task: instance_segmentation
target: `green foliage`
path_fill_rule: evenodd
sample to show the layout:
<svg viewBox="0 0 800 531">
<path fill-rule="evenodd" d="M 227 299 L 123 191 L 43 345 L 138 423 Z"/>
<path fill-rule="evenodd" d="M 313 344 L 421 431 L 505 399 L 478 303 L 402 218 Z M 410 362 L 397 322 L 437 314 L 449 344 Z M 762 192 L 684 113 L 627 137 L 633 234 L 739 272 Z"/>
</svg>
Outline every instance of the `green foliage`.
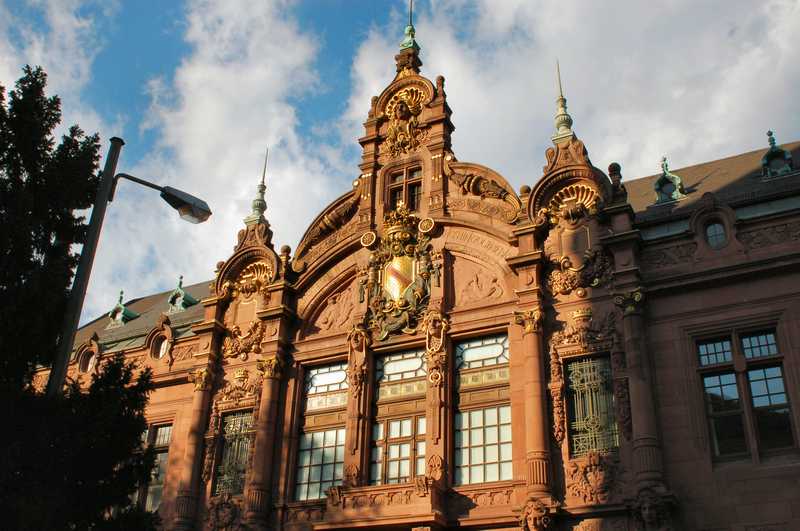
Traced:
<svg viewBox="0 0 800 531">
<path fill-rule="evenodd" d="M 0 385 L 18 386 L 29 379 L 36 364 L 49 364 L 53 358 L 73 270 L 77 263 L 77 256 L 70 246 L 84 242 L 86 230 L 83 217 L 76 216 L 74 211 L 90 208 L 96 191 L 99 144 L 98 135 L 86 136 L 78 126 L 72 126 L 56 147 L 53 132 L 61 117 L 59 98 L 45 96 L 46 75 L 41 68 L 26 67 L 6 103 L 5 90 L 0 86 L 0 228 L 0 352 Z"/>
<path fill-rule="evenodd" d="M 45 96 L 46 74 L 39 68 L 27 67 L 6 100 L 5 88 L 0 87 L 0 353 L 0 427 L 0 512 L 5 530 L 66 530 L 155 529 L 158 517 L 131 504 L 131 496 L 146 479 L 155 464 L 152 451 L 143 447 L 141 435 L 146 428 L 144 409 L 153 385 L 149 369 L 138 373 L 134 363 L 126 363 L 121 356 L 104 359 L 88 385 L 68 384 L 63 397 L 49 398 L 36 392 L 29 386 L 35 367 L 52 363 L 77 256 L 72 245 L 83 243 L 86 231 L 85 219 L 74 212 L 90 208 L 97 187 L 98 135 L 87 136 L 74 125 L 56 146 L 52 133 L 61 120 L 60 99 Z"/>
</svg>

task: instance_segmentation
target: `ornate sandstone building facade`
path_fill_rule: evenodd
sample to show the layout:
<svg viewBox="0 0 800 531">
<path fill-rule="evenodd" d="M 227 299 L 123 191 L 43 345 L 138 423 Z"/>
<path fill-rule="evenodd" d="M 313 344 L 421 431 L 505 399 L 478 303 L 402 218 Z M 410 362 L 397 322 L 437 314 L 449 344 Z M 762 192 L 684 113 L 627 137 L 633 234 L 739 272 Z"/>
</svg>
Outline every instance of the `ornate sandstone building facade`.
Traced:
<svg viewBox="0 0 800 531">
<path fill-rule="evenodd" d="M 371 104 L 360 143 L 364 154 L 353 187 L 315 218 L 295 251 L 273 246 L 262 182 L 232 255 L 218 264 L 214 280 L 116 306 L 108 316 L 81 329 L 69 374 L 91 373 L 109 354 L 120 351 L 154 370 L 157 387 L 148 406 L 148 442 L 158 450 L 158 468 L 137 501 L 161 512 L 165 529 L 243 530 L 434 529 L 779 531 L 800 528 L 800 431 L 800 173 L 794 163 L 800 144 L 771 148 L 672 172 L 664 160 L 661 175 L 622 181 L 620 165 L 612 162 L 607 174 L 593 165 L 559 95 L 555 135 L 540 180 L 516 193 L 502 176 L 483 165 L 458 161 L 450 141 L 453 127 L 442 76 L 432 82 L 420 74 L 419 50 L 410 25 L 396 60 L 397 76 Z"/>
</svg>

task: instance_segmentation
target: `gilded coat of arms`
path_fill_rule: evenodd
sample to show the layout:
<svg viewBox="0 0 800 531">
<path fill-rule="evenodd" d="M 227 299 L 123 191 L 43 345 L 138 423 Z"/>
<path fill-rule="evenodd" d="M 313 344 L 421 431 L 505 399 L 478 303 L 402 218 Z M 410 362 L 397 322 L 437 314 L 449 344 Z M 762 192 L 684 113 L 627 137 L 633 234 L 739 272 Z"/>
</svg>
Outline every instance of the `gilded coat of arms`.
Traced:
<svg viewBox="0 0 800 531">
<path fill-rule="evenodd" d="M 391 333 L 398 331 L 410 334 L 415 333 L 418 319 L 427 306 L 432 279 L 438 281 L 439 268 L 432 261 L 430 239 L 428 235 L 435 225 L 431 219 L 419 220 L 402 204 L 385 216 L 384 224 L 385 234 L 380 243 L 373 233 L 367 233 L 362 239 L 362 244 L 367 247 L 374 247 L 370 260 L 367 278 L 363 286 L 366 290 L 369 302 L 367 324 L 377 335 L 378 340 L 384 339 Z"/>
</svg>

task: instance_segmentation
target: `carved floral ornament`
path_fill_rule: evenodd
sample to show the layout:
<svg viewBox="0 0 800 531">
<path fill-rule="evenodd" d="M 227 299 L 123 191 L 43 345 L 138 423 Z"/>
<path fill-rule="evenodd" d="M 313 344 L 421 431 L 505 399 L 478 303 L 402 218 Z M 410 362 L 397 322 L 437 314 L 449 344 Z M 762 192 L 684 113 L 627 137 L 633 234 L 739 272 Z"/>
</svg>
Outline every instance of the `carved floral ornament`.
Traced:
<svg viewBox="0 0 800 531">
<path fill-rule="evenodd" d="M 542 324 L 545 315 L 538 309 L 533 310 L 519 311 L 514 311 L 514 323 L 523 327 L 523 335 L 540 332 Z"/>
<path fill-rule="evenodd" d="M 381 153 L 393 158 L 413 152 L 419 147 L 427 132 L 425 125 L 420 123 L 419 117 L 425 104 L 429 101 L 430 97 L 419 86 L 410 85 L 398 90 L 389 100 L 384 109 L 383 114 L 389 121 L 385 139 L 380 148 Z"/>
<path fill-rule="evenodd" d="M 611 259 L 601 250 L 586 249 L 582 263 L 575 265 L 569 257 L 563 256 L 553 265 L 545 281 L 548 290 L 554 295 L 558 294 L 567 295 L 574 291 L 580 297 L 586 297 L 586 288 L 606 286 L 612 282 L 614 268 Z"/>
<path fill-rule="evenodd" d="M 606 504 L 611 497 L 614 484 L 619 471 L 619 464 L 616 454 L 603 454 L 596 452 L 590 452 L 581 458 L 572 460 L 567 465 L 567 490 L 569 494 L 580 499 L 586 504 Z"/>
<path fill-rule="evenodd" d="M 364 233 L 361 240 L 362 246 L 372 249 L 365 278 L 360 282 L 360 298 L 368 297 L 367 326 L 380 341 L 392 333 L 416 334 L 417 324 L 428 304 L 432 281 L 438 286 L 440 281 L 441 257 L 433 253 L 429 235 L 436 225 L 431 218 L 418 220 L 405 206 L 401 205 L 386 215 L 384 221 L 384 236 L 380 238 L 373 232 Z"/>
</svg>

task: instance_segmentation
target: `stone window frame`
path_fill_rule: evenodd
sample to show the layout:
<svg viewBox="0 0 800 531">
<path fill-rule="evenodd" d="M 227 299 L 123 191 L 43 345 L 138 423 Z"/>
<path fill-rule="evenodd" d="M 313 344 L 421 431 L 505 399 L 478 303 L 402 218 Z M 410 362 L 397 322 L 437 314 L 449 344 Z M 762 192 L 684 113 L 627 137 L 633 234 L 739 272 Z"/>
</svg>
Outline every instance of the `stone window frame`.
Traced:
<svg viewBox="0 0 800 531">
<path fill-rule="evenodd" d="M 158 506 L 154 508 L 148 506 L 150 490 L 153 485 L 152 481 L 159 470 L 159 456 L 163 455 L 165 460 L 163 470 L 164 476 L 160 485 L 161 489 L 160 499 L 163 499 L 163 492 L 166 488 L 167 484 L 167 475 L 169 468 L 169 454 L 174 432 L 174 419 L 171 418 L 167 419 L 161 419 L 149 423 L 146 431 L 142 433 L 143 444 L 148 447 L 152 447 L 156 455 L 155 463 L 155 467 L 147 481 L 142 483 L 138 488 L 135 494 L 135 504 L 146 511 L 158 511 Z M 169 426 L 169 438 L 165 441 L 158 441 L 159 430 Z"/>
<path fill-rule="evenodd" d="M 395 192 L 400 191 L 400 198 L 409 211 L 419 213 L 422 207 L 421 200 L 423 196 L 424 180 L 424 170 L 421 162 L 413 162 L 400 168 L 387 169 L 384 173 L 385 189 L 385 203 L 387 211 L 396 209 L 397 205 L 393 198 Z M 412 188 L 416 190 L 414 194 L 418 201 L 413 209 L 409 200 Z M 399 177 L 399 181 L 394 179 Z"/>
<path fill-rule="evenodd" d="M 756 464 L 769 457 L 796 453 L 800 447 L 800 440 L 798 436 L 797 401 L 792 390 L 792 365 L 785 345 L 789 344 L 777 319 L 768 317 L 763 319 L 735 320 L 727 326 L 718 326 L 689 333 L 689 351 L 695 379 L 694 386 L 697 390 L 696 401 L 702 420 L 701 432 L 707 437 L 707 453 L 712 463 L 720 463 L 749 460 Z M 759 437 L 756 416 L 756 407 L 753 403 L 749 374 L 753 369 L 780 366 L 786 397 L 786 406 L 789 410 L 789 421 L 793 444 L 785 447 L 766 449 Z M 741 414 L 745 451 L 716 456 L 711 422 L 715 417 Z M 704 377 L 733 374 L 739 402 L 739 409 L 725 412 L 710 412 L 706 396 Z M 774 336 L 778 354 L 751 358 L 745 356 L 742 340 L 746 337 L 770 331 Z M 729 361 L 725 356 L 711 360 L 707 364 L 702 364 L 700 345 L 723 340 L 730 341 L 731 354 Z"/>
<path fill-rule="evenodd" d="M 416 407 L 404 412 L 391 412 L 387 414 L 381 414 L 380 407 L 389 404 L 392 409 L 396 404 L 416 401 L 424 404 L 426 399 L 427 377 L 427 365 L 424 355 L 424 345 L 412 343 L 398 348 L 371 350 L 369 354 L 373 359 L 372 370 L 368 380 L 372 390 L 371 394 L 374 398 L 374 406 L 370 414 L 369 446 L 366 451 L 368 466 L 366 477 L 367 484 L 372 485 L 398 484 L 412 482 L 417 475 L 417 465 L 418 459 L 425 456 L 418 454 L 425 446 L 426 435 L 421 433 L 419 419 L 424 419 L 425 429 L 427 434 L 426 407 Z M 417 352 L 421 357 L 424 374 L 379 381 L 378 376 L 379 358 L 402 355 Z M 390 445 L 408 444 L 410 449 L 408 457 L 409 475 L 406 482 L 389 482 L 389 461 L 400 461 L 402 457 L 391 459 L 388 452 Z M 422 392 L 380 398 L 380 390 L 381 382 L 388 387 L 393 387 L 418 384 L 422 383 Z M 410 420 L 411 430 L 410 435 L 391 438 L 389 431 L 391 422 Z M 380 478 L 374 480 L 372 473 L 374 465 L 380 468 Z M 381 436 L 376 441 L 376 435 Z M 419 443 L 424 444 L 420 448 Z"/>
<path fill-rule="evenodd" d="M 481 411 L 491 408 L 509 407 L 513 424 L 514 413 L 511 397 L 511 379 L 510 375 L 513 335 L 508 326 L 483 329 L 474 329 L 451 335 L 450 340 L 452 347 L 449 351 L 453 360 L 452 369 L 453 373 L 451 393 L 452 401 L 450 425 L 455 439 L 455 420 L 457 414 L 467 415 L 474 411 Z M 456 368 L 456 352 L 460 344 L 483 339 L 495 338 L 505 335 L 509 361 L 503 363 L 474 367 Z M 451 447 L 452 455 L 448 457 L 449 469 L 449 475 L 452 479 L 452 486 L 455 490 L 481 488 L 489 485 L 506 484 L 514 481 L 513 476 L 513 432 L 512 434 L 512 478 L 504 480 L 462 483 L 458 485 L 455 481 L 456 473 L 455 458 L 455 440 Z M 464 388 L 469 390 L 463 392 L 461 379 L 462 373 L 467 377 L 487 372 L 508 370 L 508 378 L 501 381 L 482 381 Z M 503 390 L 508 393 L 508 398 L 500 398 L 488 399 L 483 396 L 478 399 L 473 399 L 468 395 L 476 391 L 480 394 L 485 395 L 485 390 L 497 389 L 501 394 Z"/>
<path fill-rule="evenodd" d="M 296 364 L 295 383 L 295 400 L 287 400 L 287 407 L 291 402 L 298 404 L 294 415 L 296 426 L 293 431 L 297 434 L 292 440 L 288 450 L 290 458 L 287 464 L 287 498 L 292 506 L 318 505 L 325 502 L 327 494 L 322 492 L 319 498 L 297 500 L 296 495 L 299 457 L 302 435 L 333 430 L 346 430 L 346 417 L 347 399 L 340 405 L 324 407 L 308 412 L 306 408 L 307 402 L 307 378 L 310 371 L 316 368 L 341 365 L 347 366 L 347 358 L 345 353 L 322 359 L 305 360 Z M 314 396 L 325 396 L 343 392 L 349 397 L 349 386 L 345 385 L 342 389 L 322 392 Z M 330 419 L 338 417 L 339 421 L 332 422 Z M 316 424 L 319 419 L 320 423 Z"/>
</svg>

